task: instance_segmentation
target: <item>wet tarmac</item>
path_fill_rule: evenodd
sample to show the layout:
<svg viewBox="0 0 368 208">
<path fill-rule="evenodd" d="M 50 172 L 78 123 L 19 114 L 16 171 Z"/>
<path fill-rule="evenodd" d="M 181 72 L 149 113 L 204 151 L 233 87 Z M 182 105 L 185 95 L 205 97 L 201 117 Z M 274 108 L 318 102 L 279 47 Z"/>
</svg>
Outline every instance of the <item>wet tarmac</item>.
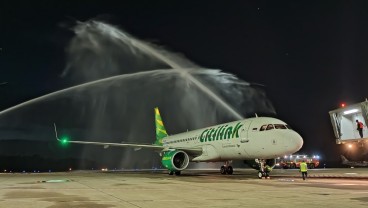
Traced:
<svg viewBox="0 0 368 208">
<path fill-rule="evenodd" d="M 149 208 L 158 207 L 162 208 L 169 207 L 283 207 L 317 207 L 321 206 L 330 207 L 368 207 L 368 168 L 345 169 L 314 169 L 309 171 L 309 179 L 303 181 L 298 170 L 289 170 L 275 169 L 272 173 L 271 179 L 257 179 L 257 171 L 249 169 L 235 170 L 234 175 L 220 175 L 218 170 L 191 170 L 183 171 L 181 176 L 169 176 L 166 171 L 108 171 L 104 172 L 94 171 L 78 171 L 54 173 L 8 173 L 0 174 L 0 207 L 35 207 L 39 208 L 48 207 L 52 208 L 75 207 L 101 208 L 114 207 L 140 207 Z"/>
</svg>

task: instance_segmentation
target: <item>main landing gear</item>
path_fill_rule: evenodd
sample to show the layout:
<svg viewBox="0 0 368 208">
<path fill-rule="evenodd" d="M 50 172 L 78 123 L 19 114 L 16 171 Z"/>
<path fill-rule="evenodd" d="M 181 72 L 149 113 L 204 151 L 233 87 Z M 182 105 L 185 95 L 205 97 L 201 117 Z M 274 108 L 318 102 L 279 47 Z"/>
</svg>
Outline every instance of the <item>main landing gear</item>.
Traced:
<svg viewBox="0 0 368 208">
<path fill-rule="evenodd" d="M 181 171 L 169 171 L 169 175 L 174 175 L 174 174 L 178 176 L 181 175 Z"/>
<path fill-rule="evenodd" d="M 233 173 L 233 169 L 231 165 L 230 167 L 230 162 L 228 161 L 224 163 L 226 164 L 222 166 L 221 166 L 220 170 L 221 174 L 225 175 L 226 174 L 232 175 Z"/>
</svg>

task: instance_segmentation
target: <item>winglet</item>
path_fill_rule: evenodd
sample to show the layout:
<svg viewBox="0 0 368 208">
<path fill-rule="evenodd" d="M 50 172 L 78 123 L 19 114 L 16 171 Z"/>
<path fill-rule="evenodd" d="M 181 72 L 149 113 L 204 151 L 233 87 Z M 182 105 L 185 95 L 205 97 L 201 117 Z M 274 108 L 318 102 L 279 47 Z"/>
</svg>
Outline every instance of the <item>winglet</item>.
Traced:
<svg viewBox="0 0 368 208">
<path fill-rule="evenodd" d="M 58 138 L 57 127 L 56 129 L 56 124 L 54 122 L 55 135 L 57 140 L 60 141 L 62 141 Z"/>
<path fill-rule="evenodd" d="M 340 155 L 341 158 L 343 163 L 349 162 L 349 161 L 344 155 Z"/>
</svg>

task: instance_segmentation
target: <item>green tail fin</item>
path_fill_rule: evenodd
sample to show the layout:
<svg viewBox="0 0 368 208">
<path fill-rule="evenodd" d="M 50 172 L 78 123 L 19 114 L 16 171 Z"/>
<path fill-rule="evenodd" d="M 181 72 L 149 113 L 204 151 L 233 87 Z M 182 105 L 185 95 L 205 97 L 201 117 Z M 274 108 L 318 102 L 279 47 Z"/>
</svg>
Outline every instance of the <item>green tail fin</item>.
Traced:
<svg viewBox="0 0 368 208">
<path fill-rule="evenodd" d="M 155 113 L 155 117 L 156 133 L 156 140 L 154 144 L 161 146 L 163 145 L 162 139 L 168 136 L 168 135 L 165 128 L 161 117 L 160 114 L 158 107 L 154 108 Z"/>
</svg>

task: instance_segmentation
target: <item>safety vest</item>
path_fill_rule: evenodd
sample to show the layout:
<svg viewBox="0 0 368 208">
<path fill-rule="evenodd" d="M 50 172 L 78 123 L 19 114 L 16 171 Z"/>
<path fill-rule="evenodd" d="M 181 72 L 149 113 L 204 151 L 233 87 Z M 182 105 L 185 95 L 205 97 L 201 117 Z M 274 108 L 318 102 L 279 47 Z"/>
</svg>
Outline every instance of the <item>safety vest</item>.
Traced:
<svg viewBox="0 0 368 208">
<path fill-rule="evenodd" d="M 363 124 L 362 122 L 359 122 L 359 128 L 361 128 L 362 129 L 364 125 Z"/>
<path fill-rule="evenodd" d="M 300 162 L 300 171 L 303 172 L 307 172 L 307 166 L 306 162 L 302 162 L 301 164 Z"/>
</svg>

